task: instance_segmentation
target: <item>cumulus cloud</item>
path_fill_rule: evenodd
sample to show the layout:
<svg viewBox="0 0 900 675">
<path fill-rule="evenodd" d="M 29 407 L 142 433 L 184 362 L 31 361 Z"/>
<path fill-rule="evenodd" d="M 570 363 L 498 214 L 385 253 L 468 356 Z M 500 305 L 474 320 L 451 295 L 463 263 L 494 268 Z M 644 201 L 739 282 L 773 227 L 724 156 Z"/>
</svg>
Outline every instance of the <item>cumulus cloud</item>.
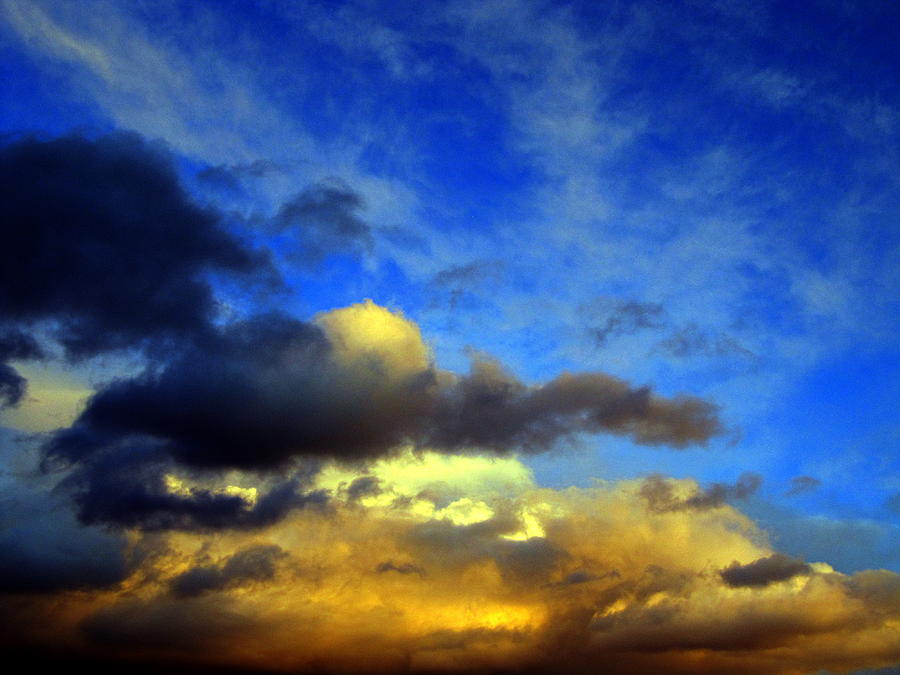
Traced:
<svg viewBox="0 0 900 675">
<path fill-rule="evenodd" d="M 301 473 L 256 487 L 243 489 L 239 486 L 199 484 L 186 484 L 173 475 L 178 466 L 158 444 L 126 442 L 103 450 L 80 462 L 60 483 L 60 487 L 72 495 L 81 522 L 126 528 L 139 528 L 146 531 L 173 530 L 213 531 L 223 529 L 256 529 L 268 526 L 282 519 L 293 510 L 326 504 L 327 497 L 322 491 L 308 491 L 308 477 Z"/>
<path fill-rule="evenodd" d="M 190 532 L 169 535 L 120 588 L 61 596 L 33 596 L 22 607 L 19 616 L 35 616 L 54 603 L 44 622 L 9 625 L 2 640 L 27 639 L 49 651 L 74 639 L 114 657 L 297 672 L 327 666 L 346 672 L 554 672 L 563 661 L 568 672 L 710 672 L 782 673 L 884 666 L 900 658 L 897 628 L 900 587 L 897 575 L 883 570 L 844 576 L 823 563 L 804 563 L 774 552 L 753 522 L 726 503 L 715 509 L 670 511 L 664 518 L 648 514 L 641 480 L 599 484 L 592 488 L 556 490 L 537 487 L 524 467 L 512 458 L 460 457 L 410 452 L 371 464 L 363 474 L 335 464 L 322 470 L 312 486 L 332 493 L 332 511 L 298 510 L 260 533 L 225 531 L 213 538 Z M 382 491 L 354 499 L 339 488 L 365 476 L 377 478 Z M 428 491 L 465 495 L 441 506 L 421 495 Z M 671 481 L 676 494 L 692 494 L 691 481 Z"/>
<path fill-rule="evenodd" d="M 5 321 L 26 325 L 49 320 L 56 328 L 55 334 L 71 358 L 90 356 L 107 350 L 137 346 L 156 339 L 177 339 L 207 331 L 215 312 L 214 296 L 206 278 L 209 272 L 265 276 L 271 273 L 266 256 L 249 248 L 224 227 L 220 213 L 196 203 L 180 185 L 171 157 L 164 148 L 148 143 L 136 134 L 116 133 L 93 140 L 74 135 L 50 140 L 26 137 L 0 147 L 0 191 L 6 244 L 0 253 L 0 313 Z"/>
<path fill-rule="evenodd" d="M 239 525 L 253 522 L 269 496 L 248 512 L 239 498 L 228 495 L 173 495 L 163 490 L 163 478 L 169 462 L 199 470 L 243 469 L 276 470 L 302 459 L 332 457 L 355 462 L 390 455 L 406 444 L 445 451 L 540 452 L 580 434 L 605 432 L 630 436 L 636 443 L 679 447 L 703 442 L 721 431 L 714 404 L 689 396 L 662 397 L 603 373 L 565 373 L 541 385 L 526 385 L 495 361 L 476 356 L 470 372 L 461 376 L 437 368 L 417 326 L 403 316 L 368 302 L 321 314 L 309 323 L 278 314 L 260 315 L 222 327 L 202 341 L 188 342 L 134 377 L 119 379 L 98 389 L 72 427 L 56 432 L 44 446 L 46 464 L 74 468 L 69 484 L 74 485 L 82 515 L 92 523 L 107 518 L 121 524 L 208 526 L 235 516 Z M 285 509 L 266 510 L 266 518 Z M 162 514 L 175 513 L 169 522 Z"/>
<path fill-rule="evenodd" d="M 210 475 L 229 469 L 274 471 L 313 457 L 360 461 L 390 455 L 406 444 L 445 451 L 540 452 L 585 433 L 627 434 L 638 443 L 682 446 L 703 442 L 721 431 L 714 404 L 689 396 L 662 397 L 603 373 L 565 373 L 543 384 L 527 385 L 489 357 L 474 357 L 470 373 L 454 374 L 437 367 L 417 326 L 405 317 L 369 302 L 320 314 L 309 322 L 278 313 L 252 315 L 221 323 L 209 275 L 220 274 L 255 282 L 275 280 L 269 257 L 253 249 L 227 227 L 220 212 L 195 202 L 182 186 L 169 151 L 134 134 L 118 133 L 93 139 L 75 135 L 49 140 L 25 136 L 0 148 L 0 172 L 10 243 L 0 255 L 0 404 L 14 405 L 24 396 L 26 381 L 6 361 L 41 357 L 44 352 L 33 336 L 39 327 L 57 340 L 71 360 L 128 348 L 144 348 L 144 371 L 100 385 L 72 426 L 58 431 L 44 445 L 45 466 L 70 470 L 62 485 L 72 493 L 84 522 L 153 529 L 178 529 L 265 526 L 316 498 L 305 493 L 302 480 L 268 484 L 252 505 L 241 495 L 197 487 L 188 493 L 171 490 L 167 478 L 180 467 Z M 361 250 L 370 244 L 369 226 L 359 217 L 363 199 L 343 183 L 328 181 L 302 191 L 283 206 L 270 224 L 274 235 L 295 237 L 304 256 L 320 257 L 333 250 Z"/>
</svg>

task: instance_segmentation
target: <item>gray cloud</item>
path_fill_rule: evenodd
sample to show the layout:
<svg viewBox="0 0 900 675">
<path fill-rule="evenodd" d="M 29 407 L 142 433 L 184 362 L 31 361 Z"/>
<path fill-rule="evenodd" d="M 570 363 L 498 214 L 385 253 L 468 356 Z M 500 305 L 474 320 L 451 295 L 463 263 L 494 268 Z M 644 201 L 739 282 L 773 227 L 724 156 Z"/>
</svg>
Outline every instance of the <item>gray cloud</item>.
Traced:
<svg viewBox="0 0 900 675">
<path fill-rule="evenodd" d="M 647 387 L 633 388 L 620 379 L 600 373 L 566 373 L 542 385 L 529 387 L 507 372 L 495 361 L 478 359 L 473 362 L 471 372 L 440 392 L 434 410 L 434 423 L 426 431 L 425 444 L 440 448 L 474 447 L 506 452 L 515 448 L 531 452 L 547 451 L 558 440 L 575 434 L 604 432 L 627 435 L 640 444 L 666 444 L 678 447 L 703 442 L 722 431 L 714 405 L 696 397 L 678 396 L 666 399 L 652 394 Z"/>
<path fill-rule="evenodd" d="M 125 528 L 140 528 L 147 531 L 170 530 L 210 531 L 226 529 L 254 529 L 266 527 L 281 520 L 294 510 L 325 505 L 329 499 L 324 491 L 306 491 L 311 474 L 301 472 L 260 486 L 260 493 L 253 503 L 239 494 L 231 494 L 207 488 L 195 488 L 182 492 L 172 492 L 165 478 L 179 467 L 162 445 L 145 440 L 132 440 L 114 443 L 79 460 L 60 483 L 59 488 L 71 495 L 77 508 L 79 519 L 86 524 L 97 524 Z"/>
<path fill-rule="evenodd" d="M 599 324 L 592 327 L 591 331 L 598 346 L 605 346 L 609 338 L 621 335 L 632 334 L 646 328 L 659 328 L 664 325 L 666 316 L 665 311 L 661 304 L 629 300 L 618 302 L 605 312 L 605 316 Z"/>
<path fill-rule="evenodd" d="M 232 325 L 201 347 L 191 347 L 168 362 L 155 364 L 136 378 L 119 380 L 98 390 L 74 425 L 53 435 L 44 448 L 47 463 L 82 467 L 76 472 L 86 513 L 104 514 L 115 510 L 113 496 L 152 511 L 162 502 L 193 514 L 198 501 L 186 502 L 159 489 L 161 466 L 171 461 L 198 468 L 276 469 L 299 457 L 365 458 L 383 456 L 404 443 L 450 452 L 475 448 L 500 453 L 515 451 L 541 452 L 576 434 L 605 432 L 632 436 L 636 443 L 679 447 L 703 442 L 722 431 L 714 404 L 689 396 L 662 397 L 602 373 L 564 374 L 544 384 L 528 387 L 492 360 L 476 359 L 469 374 L 457 377 L 428 368 L 396 380 L 387 379 L 380 365 L 367 362 L 341 366 L 329 358 L 332 346 L 319 327 L 272 314 Z M 208 497 L 200 513 L 214 515 L 222 509 L 242 512 L 238 501 L 228 507 L 229 496 Z"/>
<path fill-rule="evenodd" d="M 374 570 L 379 573 L 396 572 L 403 575 L 416 574 L 420 576 L 425 576 L 425 572 L 422 568 L 411 563 L 406 563 L 396 564 L 393 560 L 390 560 L 379 563 Z"/>
<path fill-rule="evenodd" d="M 795 496 L 813 491 L 821 485 L 821 481 L 811 476 L 802 475 L 793 478 L 791 481 L 791 487 L 785 492 L 785 496 Z"/>
<path fill-rule="evenodd" d="M 347 489 L 347 497 L 351 500 L 357 500 L 366 496 L 376 495 L 380 493 L 379 479 L 373 476 L 363 476 L 354 479 Z"/>
<path fill-rule="evenodd" d="M 742 565 L 736 562 L 724 569 L 719 573 L 724 582 L 731 587 L 763 587 L 775 582 L 785 581 L 798 575 L 810 573 L 811 569 L 804 561 L 781 553 L 775 553 L 767 557 L 761 558 L 748 564 Z"/>
<path fill-rule="evenodd" d="M 750 472 L 744 472 L 735 484 L 713 483 L 705 489 L 698 490 L 690 496 L 682 498 L 676 495 L 673 484 L 661 476 L 656 475 L 648 477 L 641 486 L 640 493 L 645 499 L 650 510 L 658 513 L 691 510 L 705 510 L 720 507 L 730 498 L 744 499 L 754 494 L 763 481 L 760 475 Z"/>
<path fill-rule="evenodd" d="M 194 567 L 174 578 L 171 582 L 171 589 L 176 596 L 185 597 L 192 597 L 215 591 L 241 586 L 251 582 L 269 581 L 275 577 L 277 562 L 288 555 L 277 545 L 259 545 L 239 551 L 218 564 Z"/>
<path fill-rule="evenodd" d="M 477 260 L 463 265 L 452 266 L 438 272 L 432 279 L 431 283 L 438 288 L 449 291 L 451 307 L 455 307 L 466 292 L 468 292 L 490 280 L 497 279 L 500 275 L 503 265 L 502 261 Z"/>
<path fill-rule="evenodd" d="M 373 243 L 370 225 L 358 215 L 364 207 L 363 197 L 344 183 L 335 178 L 305 189 L 283 204 L 268 226 L 274 231 L 294 238 L 297 248 L 292 257 L 308 264 L 316 264 L 331 252 L 346 252 L 360 255 L 372 249 Z"/>
<path fill-rule="evenodd" d="M 207 277 L 210 272 L 229 274 L 248 282 L 274 281 L 275 275 L 266 254 L 250 249 L 224 226 L 220 212 L 195 202 L 181 185 L 171 156 L 163 147 L 149 143 L 137 134 L 117 133 L 92 140 L 76 135 L 50 140 L 26 137 L 0 148 L 0 215 L 4 224 L 5 245 L 0 250 L 0 315 L 6 327 L 29 329 L 37 322 L 50 322 L 69 358 L 84 358 L 112 350 L 192 339 L 210 333 L 216 305 Z"/>
<path fill-rule="evenodd" d="M 679 358 L 695 356 L 717 357 L 730 356 L 739 356 L 751 359 L 757 357 L 754 353 L 744 347 L 736 340 L 730 336 L 723 334 L 712 334 L 702 331 L 696 324 L 688 324 L 657 345 L 666 353 Z"/>
</svg>

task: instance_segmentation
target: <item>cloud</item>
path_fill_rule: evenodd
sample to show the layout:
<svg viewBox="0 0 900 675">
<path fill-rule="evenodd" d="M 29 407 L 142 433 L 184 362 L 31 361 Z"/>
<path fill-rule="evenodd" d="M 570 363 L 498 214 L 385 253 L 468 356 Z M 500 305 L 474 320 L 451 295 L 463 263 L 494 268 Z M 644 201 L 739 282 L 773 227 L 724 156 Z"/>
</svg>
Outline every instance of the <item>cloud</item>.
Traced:
<svg viewBox="0 0 900 675">
<path fill-rule="evenodd" d="M 156 25 L 131 7 L 113 1 L 102 3 L 102 12 L 85 14 L 64 4 L 39 4 L 18 1 L 5 3 L 0 9 L 12 34 L 17 34 L 24 48 L 39 64 L 53 68 L 64 65 L 66 76 L 60 93 L 82 101 L 88 100 L 120 128 L 135 129 L 153 137 L 164 138 L 185 154 L 216 164 L 243 163 L 284 151 L 309 156 L 314 145 L 282 112 L 267 90 L 254 81 L 254 68 L 244 56 L 225 57 L 222 42 L 213 42 L 215 21 L 212 14 L 204 15 L 209 19 L 166 25 L 171 39 L 160 41 Z M 223 116 L 223 102 L 230 102 L 228 115 Z"/>
<path fill-rule="evenodd" d="M 380 493 L 379 483 L 379 479 L 373 476 L 363 476 L 354 479 L 347 489 L 347 495 L 350 500 L 356 500 L 366 496 L 376 495 Z"/>
<path fill-rule="evenodd" d="M 438 400 L 433 427 L 427 433 L 425 445 L 440 448 L 476 447 L 500 451 L 521 450 L 527 452 L 538 452 L 549 449 L 558 440 L 579 433 L 596 433 L 603 432 L 630 435 L 635 442 L 648 445 L 667 444 L 679 447 L 703 442 L 722 431 L 714 405 L 696 397 L 678 396 L 667 399 L 653 395 L 647 387 L 632 387 L 622 380 L 602 373 L 565 373 L 541 385 L 527 386 L 505 370 L 499 362 L 476 357 L 469 374 L 456 379 L 453 386 L 445 388 Z"/>
<path fill-rule="evenodd" d="M 729 498 L 745 499 L 755 493 L 762 482 L 762 477 L 752 472 L 744 472 L 735 484 L 713 483 L 706 489 L 696 489 L 688 495 L 680 493 L 677 484 L 658 475 L 648 477 L 641 486 L 640 493 L 646 500 L 649 510 L 659 513 L 681 511 L 716 509 L 723 506 Z"/>
<path fill-rule="evenodd" d="M 207 532 L 225 529 L 261 529 L 281 520 L 293 510 L 324 505 L 328 499 L 324 492 L 304 490 L 309 478 L 300 473 L 251 490 L 242 490 L 240 486 L 186 485 L 174 475 L 178 467 L 161 447 L 149 443 L 125 442 L 96 453 L 82 460 L 60 483 L 60 487 L 72 496 L 80 520 L 86 524 L 98 524 L 122 528 L 139 528 L 146 531 L 193 530 Z"/>
<path fill-rule="evenodd" d="M 415 574 L 425 577 L 425 571 L 421 568 L 411 563 L 401 563 L 399 565 L 390 560 L 379 563 L 374 570 L 379 573 L 394 572 L 405 575 L 410 574 Z"/>
<path fill-rule="evenodd" d="M 291 252 L 295 257 L 310 264 L 319 263 L 329 252 L 344 251 L 360 255 L 372 249 L 373 243 L 370 225 L 357 214 L 365 206 L 362 197 L 341 181 L 332 179 L 303 190 L 284 203 L 269 224 L 274 232 L 286 234 L 295 239 L 297 250 Z"/>
<path fill-rule="evenodd" d="M 8 328 L 0 333 L 0 360 L 27 360 L 44 358 L 46 354 L 35 338 L 31 335 L 21 330 Z"/>
<path fill-rule="evenodd" d="M 193 597 L 207 593 L 245 585 L 251 582 L 263 582 L 270 581 L 275 577 L 276 563 L 287 555 L 278 545 L 260 545 L 238 551 L 219 564 L 194 567 L 176 576 L 171 582 L 171 590 L 179 597 Z"/>
<path fill-rule="evenodd" d="M 0 596 L 19 595 L 65 591 L 81 591 L 111 587 L 125 580 L 132 570 L 125 540 L 121 537 L 92 528 L 84 528 L 75 519 L 69 507 L 56 495 L 37 489 L 30 489 L 17 481 L 3 486 L 3 495 L 0 506 Z"/>
<path fill-rule="evenodd" d="M 821 481 L 811 476 L 802 475 L 793 478 L 791 481 L 791 486 L 788 491 L 785 492 L 785 496 L 795 496 L 813 491 L 821 485 Z"/>
<path fill-rule="evenodd" d="M 755 354 L 744 347 L 732 337 L 722 334 L 712 336 L 704 332 L 694 324 L 689 324 L 658 344 L 666 354 L 681 358 L 695 356 L 720 357 L 734 355 L 749 358 L 755 358 Z"/>
<path fill-rule="evenodd" d="M 432 281 L 436 285 L 450 288 L 465 287 L 478 283 L 495 273 L 498 266 L 502 266 L 502 261 L 474 261 L 466 264 L 452 266 L 442 270 L 435 274 Z"/>
<path fill-rule="evenodd" d="M 182 655 L 205 649 L 211 653 L 209 661 L 217 663 L 215 653 L 224 644 L 238 645 L 249 631 L 259 629 L 252 618 L 241 616 L 214 594 L 192 598 L 150 602 L 135 597 L 104 608 L 91 614 L 80 627 L 79 631 L 89 644 L 114 657 L 134 649 L 145 654 L 156 652 L 158 661 L 171 663 L 173 655 Z M 197 667 L 189 662 L 184 665 L 188 672 Z M 156 662 L 156 668 L 165 667 Z"/>
<path fill-rule="evenodd" d="M 51 322 L 53 332 L 71 359 L 91 356 L 108 350 L 140 346 L 154 340 L 180 339 L 207 332 L 215 312 L 214 297 L 206 277 L 211 272 L 266 276 L 272 273 L 265 256 L 247 247 L 225 228 L 217 211 L 196 204 L 180 185 L 169 152 L 132 133 L 116 133 L 93 140 L 75 135 L 49 140 L 27 137 L 0 147 L 0 195 L 7 242 L 0 253 L 0 311 L 5 322 L 27 327 L 37 322 Z"/>
<path fill-rule="evenodd" d="M 0 363 L 0 409 L 17 405 L 24 397 L 27 386 L 27 381 L 12 367 L 5 363 Z"/>
<path fill-rule="evenodd" d="M 436 287 L 450 292 L 450 307 L 455 309 L 463 294 L 484 283 L 485 281 L 498 278 L 504 266 L 503 261 L 495 261 L 477 260 L 465 264 L 451 266 L 441 270 L 432 277 L 431 284 Z"/>
<path fill-rule="evenodd" d="M 822 515 L 808 515 L 762 500 L 757 499 L 746 502 L 745 510 L 767 530 L 778 548 L 786 553 L 809 560 L 825 560 L 836 569 L 848 573 L 875 567 L 895 569 L 900 561 L 900 527 L 889 520 L 880 522 L 875 520 L 859 518 L 835 518 Z"/>
<path fill-rule="evenodd" d="M 200 470 L 276 470 L 304 458 L 336 458 L 355 462 L 392 454 L 407 444 L 444 451 L 541 452 L 580 434 L 604 432 L 631 436 L 636 443 L 679 447 L 702 442 L 721 431 L 713 404 L 690 396 L 660 397 L 604 373 L 566 373 L 541 385 L 525 385 L 496 362 L 477 356 L 470 373 L 461 376 L 437 369 L 416 325 L 402 316 L 368 302 L 319 315 L 310 323 L 277 314 L 261 315 L 224 326 L 202 342 L 187 343 L 133 378 L 121 378 L 98 389 L 72 427 L 58 431 L 44 444 L 45 464 L 75 469 L 67 483 L 73 488 L 86 521 L 150 527 L 223 527 L 231 517 L 237 526 L 268 523 L 273 513 L 284 514 L 287 508 L 274 508 L 272 492 L 249 511 L 239 496 L 198 492 L 188 497 L 165 490 L 164 477 L 174 464 Z M 288 492 L 285 505 L 306 499 Z M 263 503 L 273 509 L 261 513 Z"/>
<path fill-rule="evenodd" d="M 26 394 L 27 381 L 16 369 L 6 363 L 10 360 L 30 360 L 44 358 L 46 354 L 33 336 L 20 330 L 0 327 L 0 409 L 17 406 Z"/>
<path fill-rule="evenodd" d="M 0 409 L 17 406 L 24 397 L 27 386 L 27 381 L 18 371 L 6 362 L 13 359 L 18 360 L 31 360 L 45 357 L 45 353 L 33 336 L 20 330 L 0 327 Z"/>
<path fill-rule="evenodd" d="M 822 563 L 804 563 L 773 551 L 752 521 L 726 503 L 716 509 L 671 511 L 663 518 L 649 513 L 639 480 L 559 490 L 538 487 L 528 480 L 498 481 L 496 473 L 514 477 L 517 460 L 488 457 L 459 458 L 470 471 L 445 471 L 451 459 L 436 453 L 409 453 L 374 463 L 364 474 L 336 466 L 323 471 L 311 487 L 321 489 L 367 476 L 378 478 L 383 491 L 357 500 L 332 489 L 332 510 L 297 509 L 261 533 L 233 530 L 210 537 L 193 531 L 164 535 L 153 556 L 144 556 L 119 588 L 22 597 L 17 616 L 45 616 L 43 621 L 7 623 L 1 641 L 25 641 L 50 653 L 76 640 L 112 659 L 167 659 L 172 664 L 314 672 L 324 666 L 345 672 L 555 672 L 564 661 L 569 672 L 590 673 L 602 668 L 617 672 L 783 673 L 885 666 L 897 661 L 898 575 L 882 570 L 843 575 Z M 418 494 L 425 488 L 443 484 L 446 492 L 483 505 L 479 514 L 438 506 Z M 691 494 L 693 481 L 670 481 L 677 494 Z"/>
<path fill-rule="evenodd" d="M 658 328 L 664 325 L 665 312 L 661 304 L 630 300 L 616 303 L 604 313 L 605 317 L 599 326 L 591 327 L 597 345 L 601 347 L 606 345 L 609 338 L 621 335 L 632 334 L 646 328 Z"/>
<path fill-rule="evenodd" d="M 261 178 L 273 173 L 281 171 L 282 167 L 278 164 L 269 160 L 259 159 L 250 162 L 237 164 L 209 166 L 198 172 L 197 179 L 202 182 L 220 190 L 235 192 L 240 192 L 243 188 L 243 182 L 250 178 Z"/>
<path fill-rule="evenodd" d="M 802 560 L 778 553 L 774 553 L 771 555 L 743 565 L 735 562 L 728 567 L 720 571 L 720 575 L 725 583 L 731 587 L 762 587 L 774 583 L 788 580 L 800 574 L 807 574 L 811 572 L 811 568 Z"/>
</svg>

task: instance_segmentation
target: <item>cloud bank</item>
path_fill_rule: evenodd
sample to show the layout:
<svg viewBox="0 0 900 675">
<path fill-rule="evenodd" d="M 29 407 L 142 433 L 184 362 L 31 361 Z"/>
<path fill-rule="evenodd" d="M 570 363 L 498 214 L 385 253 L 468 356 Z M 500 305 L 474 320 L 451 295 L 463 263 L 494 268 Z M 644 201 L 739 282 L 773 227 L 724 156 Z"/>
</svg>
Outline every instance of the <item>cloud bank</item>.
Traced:
<svg viewBox="0 0 900 675">
<path fill-rule="evenodd" d="M 399 314 L 368 302 L 321 314 L 309 323 L 273 313 L 230 324 L 203 339 L 154 360 L 139 376 L 119 379 L 97 390 L 72 426 L 57 432 L 44 444 L 45 465 L 72 468 L 67 484 L 74 492 L 84 521 L 148 527 L 218 527 L 263 525 L 314 498 L 285 484 L 274 486 L 251 506 L 241 495 L 200 492 L 173 495 L 164 491 L 164 475 L 177 465 L 199 471 L 247 470 L 282 471 L 298 463 L 330 459 L 361 461 L 390 455 L 405 445 L 448 452 L 490 451 L 498 454 L 545 451 L 582 434 L 603 432 L 630 436 L 636 443 L 680 447 L 703 442 L 721 431 L 714 406 L 699 398 L 684 396 L 665 398 L 602 373 L 568 373 L 539 385 L 526 385 L 493 360 L 476 357 L 469 373 L 460 376 L 436 367 L 416 325 Z"/>
<path fill-rule="evenodd" d="M 132 536 L 132 550 L 143 550 L 142 562 L 114 589 L 59 596 L 33 595 L 20 602 L 18 616 L 46 616 L 44 623 L 7 622 L 4 640 L 56 649 L 67 643 L 75 653 L 173 663 L 267 669 L 277 672 L 557 672 L 561 662 L 569 672 L 680 672 L 797 673 L 826 668 L 837 672 L 888 664 L 900 657 L 897 606 L 900 576 L 882 570 L 843 576 L 822 563 L 806 564 L 773 551 L 754 523 L 726 503 L 702 510 L 657 511 L 649 507 L 639 481 L 602 484 L 594 488 L 555 490 L 536 487 L 526 468 L 513 458 L 459 457 L 409 452 L 370 464 L 365 475 L 377 479 L 382 490 L 362 497 L 348 495 L 345 489 L 364 474 L 329 463 L 312 486 L 330 494 L 330 510 L 300 510 L 262 530 L 224 532 L 214 538 L 191 532 Z M 691 495 L 699 489 L 691 481 L 674 481 L 673 490 Z"/>
</svg>

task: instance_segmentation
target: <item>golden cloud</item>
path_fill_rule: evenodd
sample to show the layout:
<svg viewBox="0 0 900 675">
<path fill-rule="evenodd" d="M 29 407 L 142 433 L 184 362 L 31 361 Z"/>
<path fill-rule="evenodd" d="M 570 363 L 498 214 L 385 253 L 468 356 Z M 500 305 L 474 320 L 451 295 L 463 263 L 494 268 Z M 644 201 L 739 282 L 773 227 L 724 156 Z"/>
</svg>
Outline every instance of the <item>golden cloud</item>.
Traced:
<svg viewBox="0 0 900 675">
<path fill-rule="evenodd" d="M 11 626 L 19 643 L 65 645 L 96 655 L 314 672 L 552 671 L 800 673 L 825 668 L 837 671 L 891 664 L 900 658 L 900 576 L 883 570 L 841 575 L 822 563 L 812 563 L 804 572 L 755 586 L 729 586 L 721 573 L 774 555 L 764 532 L 734 507 L 722 503 L 704 510 L 653 511 L 642 491 L 642 481 L 598 482 L 594 487 L 557 490 L 537 487 L 528 468 L 513 457 L 458 457 L 408 450 L 355 471 L 334 464 L 324 468 L 316 484 L 333 495 L 328 505 L 299 511 L 268 529 L 254 532 L 131 534 L 132 554 L 138 563 L 129 579 L 114 590 L 21 599 L 15 616 L 41 619 Z M 692 481 L 671 481 L 673 493 L 690 495 L 699 489 Z M 171 477 L 171 490 L 192 490 L 188 477 Z M 233 485 L 222 490 L 248 490 L 249 473 Z M 187 577 L 197 582 L 191 594 L 177 592 Z M 368 489 L 352 495 L 350 486 L 364 477 Z"/>
</svg>

